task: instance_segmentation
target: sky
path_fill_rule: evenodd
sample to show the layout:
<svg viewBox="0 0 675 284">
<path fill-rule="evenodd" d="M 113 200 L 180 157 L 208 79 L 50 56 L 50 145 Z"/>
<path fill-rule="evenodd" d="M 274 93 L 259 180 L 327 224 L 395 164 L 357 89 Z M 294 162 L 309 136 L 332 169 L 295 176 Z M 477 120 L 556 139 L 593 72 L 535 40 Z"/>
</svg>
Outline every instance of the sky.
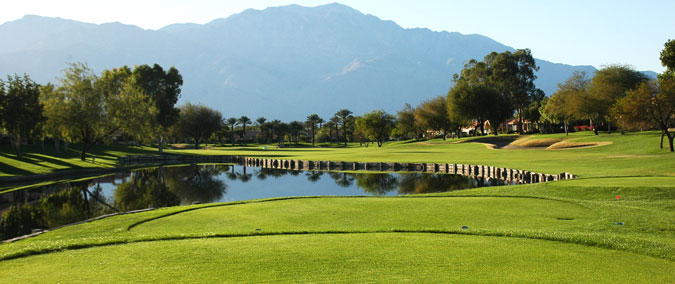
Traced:
<svg viewBox="0 0 675 284">
<path fill-rule="evenodd" d="M 224 18 L 251 8 L 256 9 L 293 4 L 311 7 L 334 2 L 344 4 L 364 13 L 395 22 L 405 28 L 426 28 L 436 31 L 459 32 L 465 34 L 481 34 L 513 48 L 530 48 L 535 57 L 558 63 L 577 65 L 592 65 L 598 68 L 611 64 L 628 64 L 639 70 L 664 71 L 658 57 L 667 39 L 675 39 L 675 0 L 544 0 L 513 0 L 509 1 L 487 0 L 343 0 L 321 1 L 249 0 L 245 1 L 223 0 L 58 0 L 21 0 L 2 3 L 0 11 L 0 23 L 19 19 L 27 14 L 62 18 L 98 24 L 110 22 L 118 22 L 138 26 L 145 29 L 157 29 L 173 23 L 194 23 L 203 24 L 218 18 Z"/>
</svg>

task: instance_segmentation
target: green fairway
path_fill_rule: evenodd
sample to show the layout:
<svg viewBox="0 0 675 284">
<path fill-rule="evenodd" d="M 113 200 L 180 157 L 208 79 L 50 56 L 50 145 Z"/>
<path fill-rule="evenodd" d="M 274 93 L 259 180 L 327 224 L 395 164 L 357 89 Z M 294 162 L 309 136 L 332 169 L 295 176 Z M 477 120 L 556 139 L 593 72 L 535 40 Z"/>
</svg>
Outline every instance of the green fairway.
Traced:
<svg viewBox="0 0 675 284">
<path fill-rule="evenodd" d="M 597 219 L 597 214 L 591 210 L 571 203 L 531 198 L 477 197 L 378 198 L 370 197 L 350 198 L 340 197 L 302 198 L 263 200 L 259 202 L 247 202 L 228 204 L 170 208 L 143 213 L 118 216 L 93 223 L 67 227 L 33 238 L 0 246 L 0 257 L 7 257 L 24 250 L 29 251 L 38 248 L 42 250 L 53 250 L 65 245 L 87 244 L 96 245 L 123 241 L 128 242 L 167 238 L 204 237 L 216 235 L 242 235 L 263 233 L 328 232 L 438 231 L 449 232 L 507 234 L 518 231 L 527 231 L 533 234 L 545 232 L 572 232 L 586 227 Z"/>
<path fill-rule="evenodd" d="M 673 178 L 666 181 L 675 182 L 675 166 L 672 153 L 658 147 L 660 133 L 654 132 L 602 135 L 595 136 L 590 132 L 573 133 L 568 137 L 563 134 L 535 135 L 529 139 L 552 138 L 569 139 L 576 142 L 606 142 L 611 144 L 597 147 L 548 150 L 539 148 L 525 149 L 491 149 L 480 143 L 466 143 L 476 138 L 464 138 L 460 140 L 443 140 L 438 139 L 421 142 L 408 141 L 387 143 L 384 147 L 359 147 L 358 143 L 343 147 L 334 144 L 323 147 L 312 147 L 302 143 L 299 148 L 290 143 L 288 148 L 277 149 L 275 145 L 228 146 L 224 147 L 208 146 L 208 149 L 194 150 L 165 150 L 169 154 L 212 155 L 237 155 L 253 157 L 272 157 L 285 159 L 390 162 L 425 162 L 477 164 L 527 170 L 552 174 L 568 172 L 584 177 L 648 177 L 657 176 Z M 112 145 L 95 147 L 91 155 L 96 155 L 96 164 L 79 160 L 78 152 L 72 149 L 67 155 L 54 153 L 52 147 L 47 147 L 44 155 L 37 146 L 26 147 L 25 151 L 29 152 L 23 160 L 18 160 L 8 146 L 2 149 L 0 157 L 0 176 L 9 176 L 46 173 L 69 168 L 90 167 L 115 167 L 118 157 L 129 155 L 144 155 L 157 154 L 155 148 Z M 656 181 L 644 180 L 649 184 L 663 184 Z"/>
<path fill-rule="evenodd" d="M 526 138 L 603 144 L 596 147 L 549 150 L 538 148 L 493 149 L 483 144 L 441 140 L 392 142 L 382 147 L 304 147 L 278 149 L 259 145 L 228 147 L 211 147 L 207 150 L 167 150 L 174 154 L 231 155 L 316 160 L 467 163 L 524 169 L 549 173 L 571 172 L 581 177 L 575 180 L 526 185 L 490 187 L 442 193 L 399 197 L 300 197 L 163 208 L 146 212 L 116 216 L 88 223 L 66 227 L 20 241 L 0 245 L 0 279 L 8 283 L 40 282 L 256 282 L 295 282 L 336 283 L 365 282 L 542 283 L 672 283 L 675 274 L 675 156 L 658 146 L 658 132 L 594 136 L 590 133 L 535 135 Z M 60 168 L 87 166 L 74 158 L 33 161 L 30 166 L 22 166 L 7 153 L 0 157 L 3 167 L 18 170 L 2 173 L 6 176 L 50 172 Z M 116 157 L 133 154 L 154 154 L 153 148 L 114 146 L 97 150 L 97 167 L 114 167 Z"/>
<path fill-rule="evenodd" d="M 63 149 L 58 153 L 56 153 L 53 145 L 46 145 L 44 153 L 40 146 L 34 145 L 23 146 L 24 155 L 24 159 L 17 159 L 16 155 L 9 145 L 0 145 L 0 177 L 7 176 L 19 176 L 35 174 L 45 174 L 63 170 L 87 168 L 109 168 L 117 166 L 117 161 L 118 157 L 130 155 L 145 155 L 156 154 L 156 149 L 145 147 L 137 147 L 121 145 L 98 145 L 93 147 L 92 151 L 88 153 L 86 162 L 80 159 L 79 150 L 76 145 L 72 145 L 67 153 Z M 95 156 L 95 160 L 91 159 Z"/>
<path fill-rule="evenodd" d="M 273 232 L 296 231 L 354 231 L 413 230 L 458 230 L 465 225 L 471 230 L 549 230 L 579 228 L 594 220 L 596 216 L 591 210 L 576 205 L 563 202 L 525 198 L 457 197 L 438 197 L 431 198 L 332 198 L 328 200 L 321 198 L 278 200 L 274 202 L 252 203 L 233 206 L 214 207 L 191 211 L 162 218 L 141 224 L 131 229 L 132 233 L 144 235 L 160 234 L 201 234 L 208 233 L 227 234 L 253 232 L 257 229 Z"/>
<path fill-rule="evenodd" d="M 622 252 L 547 241 L 493 237 L 411 233 L 412 234 L 338 234 L 265 236 L 148 242 L 82 249 L 0 262 L 0 277 L 4 282 L 21 283 L 41 282 L 98 283 L 202 283 L 206 282 L 249 283 L 403 283 L 671 283 L 675 276 L 675 264 L 670 261 Z"/>
<path fill-rule="evenodd" d="M 382 147 L 361 147 L 357 144 L 347 148 L 314 148 L 262 149 L 262 147 L 215 147 L 210 150 L 185 150 L 180 153 L 225 155 L 229 154 L 256 157 L 271 157 L 307 160 L 363 161 L 386 162 L 426 162 L 474 164 L 512 168 L 554 174 L 569 172 L 582 177 L 619 177 L 660 176 L 675 177 L 675 165 L 672 154 L 665 149 L 659 149 L 658 145 L 660 133 L 655 132 L 602 135 L 597 136 L 587 132 L 573 133 L 569 137 L 570 141 L 585 142 L 611 142 L 611 144 L 597 147 L 550 150 L 537 148 L 527 149 L 491 149 L 480 143 L 464 143 L 474 138 L 458 140 L 443 140 L 438 139 L 422 142 L 391 142 Z M 534 135 L 533 138 L 550 137 L 567 138 L 563 133 L 553 135 Z M 648 184 L 656 184 L 650 180 Z"/>
</svg>

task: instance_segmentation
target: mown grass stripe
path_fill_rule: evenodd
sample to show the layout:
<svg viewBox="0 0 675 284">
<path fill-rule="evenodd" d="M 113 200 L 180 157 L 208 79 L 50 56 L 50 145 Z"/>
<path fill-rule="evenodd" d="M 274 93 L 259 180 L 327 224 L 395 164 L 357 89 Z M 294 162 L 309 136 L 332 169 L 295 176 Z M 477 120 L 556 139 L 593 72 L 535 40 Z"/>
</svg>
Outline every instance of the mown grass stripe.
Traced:
<svg viewBox="0 0 675 284">
<path fill-rule="evenodd" d="M 161 236 L 123 240 L 115 240 L 98 243 L 89 243 L 71 244 L 57 248 L 29 249 L 0 256 L 0 261 L 8 260 L 68 250 L 73 250 L 144 242 L 220 238 L 230 238 L 287 235 L 319 235 L 342 234 L 408 233 L 415 233 L 461 235 L 531 239 L 568 243 L 613 250 L 630 252 L 664 259 L 675 262 L 675 249 L 660 243 L 645 241 L 647 240 L 638 241 L 646 251 L 627 248 L 609 240 L 597 240 L 582 238 L 581 234 L 547 234 L 542 232 L 538 235 L 525 234 L 521 232 L 493 231 L 482 230 L 478 231 L 464 230 L 424 230 L 391 229 L 389 230 L 338 230 L 310 231 L 306 230 L 298 231 L 258 232 L 227 234 L 189 235 Z"/>
</svg>

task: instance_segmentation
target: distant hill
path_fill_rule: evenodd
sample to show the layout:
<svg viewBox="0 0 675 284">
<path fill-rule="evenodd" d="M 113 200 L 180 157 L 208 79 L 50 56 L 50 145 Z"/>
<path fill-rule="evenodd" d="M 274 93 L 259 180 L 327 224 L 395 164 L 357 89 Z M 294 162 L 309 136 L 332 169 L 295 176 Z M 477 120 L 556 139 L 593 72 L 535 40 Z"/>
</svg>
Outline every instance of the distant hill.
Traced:
<svg viewBox="0 0 675 284">
<path fill-rule="evenodd" d="M 185 82 L 181 100 L 205 104 L 221 110 L 226 117 L 245 115 L 252 117 L 264 116 L 269 119 L 300 120 L 313 112 L 327 118 L 340 108 L 348 108 L 358 114 L 375 109 L 395 112 L 407 102 L 414 105 L 427 98 L 448 93 L 452 74 L 457 73 L 470 58 L 481 59 L 491 51 L 501 52 L 514 49 L 481 35 L 466 35 L 454 32 L 434 32 L 427 29 L 405 29 L 390 21 L 384 21 L 340 4 L 330 4 L 312 8 L 294 5 L 257 10 L 250 10 L 205 24 L 173 24 L 156 31 L 115 23 L 98 25 L 57 18 L 30 16 L 0 25 L 0 74 L 27 73 L 40 83 L 54 82 L 68 62 L 84 61 L 98 73 L 105 68 L 158 63 L 165 67 L 174 65 L 183 74 Z M 573 66 L 536 60 L 539 67 L 537 85 L 550 95 L 575 69 L 593 73 L 593 66 Z"/>
</svg>

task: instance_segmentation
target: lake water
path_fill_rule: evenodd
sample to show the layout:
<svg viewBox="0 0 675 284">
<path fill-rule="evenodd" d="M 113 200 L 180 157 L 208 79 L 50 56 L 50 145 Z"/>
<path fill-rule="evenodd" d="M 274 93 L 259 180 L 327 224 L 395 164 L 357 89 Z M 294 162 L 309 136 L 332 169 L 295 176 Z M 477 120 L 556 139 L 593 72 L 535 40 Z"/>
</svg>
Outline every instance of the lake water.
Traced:
<svg viewBox="0 0 675 284">
<path fill-rule="evenodd" d="M 5 239 L 27 233 L 32 229 L 53 227 L 110 213 L 157 207 L 204 203 L 235 201 L 277 197 L 302 196 L 345 196 L 364 195 L 385 196 L 452 191 L 484 186 L 504 185 L 503 181 L 444 174 L 418 173 L 353 173 L 313 171 L 309 172 L 248 167 L 237 165 L 191 165 L 187 166 L 164 166 L 148 169 L 121 172 L 113 175 L 74 182 L 56 184 L 13 192 L 0 195 L 0 210 L 3 216 L 0 237 Z"/>
</svg>

